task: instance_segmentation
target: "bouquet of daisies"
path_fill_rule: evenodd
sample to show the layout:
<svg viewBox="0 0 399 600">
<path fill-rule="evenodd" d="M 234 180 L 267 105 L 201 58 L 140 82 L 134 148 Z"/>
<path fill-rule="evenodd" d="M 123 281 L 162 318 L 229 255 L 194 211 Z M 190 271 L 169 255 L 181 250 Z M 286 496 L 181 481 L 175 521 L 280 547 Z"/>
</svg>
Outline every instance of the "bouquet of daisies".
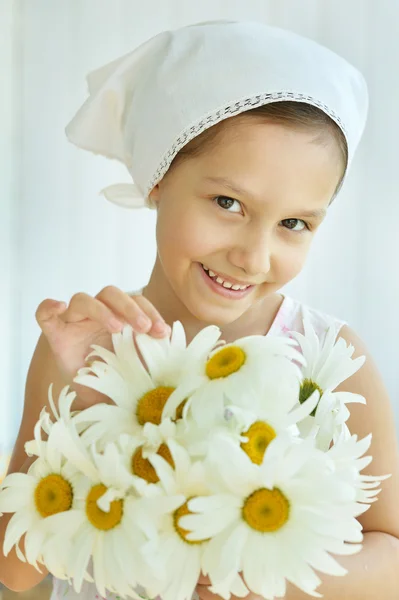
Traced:
<svg viewBox="0 0 399 600">
<path fill-rule="evenodd" d="M 292 331 L 289 337 L 248 336 L 228 345 L 220 340 L 220 330 L 213 325 L 204 329 L 187 345 L 183 325 L 175 322 L 170 339 L 156 340 L 145 334 L 134 335 L 130 326 L 113 336 L 113 352 L 94 345 L 86 366 L 78 371 L 74 381 L 107 395 L 115 404 L 101 403 L 81 411 L 70 410 L 76 393 L 64 387 L 56 404 L 49 388 L 49 401 L 53 415 L 44 408 L 34 429 L 34 439 L 24 446 L 28 455 L 37 457 L 27 473 L 9 474 L 0 487 L 0 512 L 14 512 L 7 529 L 3 549 L 5 556 L 14 545 L 19 558 L 40 570 L 39 562 L 58 578 L 67 579 L 79 593 L 84 580 L 94 582 L 102 596 L 108 591 L 130 598 L 161 596 L 163 600 L 187 600 L 192 597 L 201 572 L 210 578 L 210 590 L 227 600 L 233 595 L 245 597 L 250 591 L 270 600 L 285 596 L 287 580 L 313 597 L 321 581 L 314 571 L 342 577 L 347 571 L 331 556 L 357 553 L 362 548 L 362 527 L 357 519 L 376 499 L 380 482 L 390 475 L 375 477 L 360 474 L 373 458 L 364 455 L 370 446 L 371 435 L 360 440 L 347 429 L 348 402 L 366 402 L 362 396 L 333 390 L 362 366 L 365 358 L 351 359 L 354 349 L 330 329 L 322 346 L 309 321 L 304 318 L 304 335 Z M 20 551 L 19 541 L 25 533 L 25 552 Z"/>
</svg>

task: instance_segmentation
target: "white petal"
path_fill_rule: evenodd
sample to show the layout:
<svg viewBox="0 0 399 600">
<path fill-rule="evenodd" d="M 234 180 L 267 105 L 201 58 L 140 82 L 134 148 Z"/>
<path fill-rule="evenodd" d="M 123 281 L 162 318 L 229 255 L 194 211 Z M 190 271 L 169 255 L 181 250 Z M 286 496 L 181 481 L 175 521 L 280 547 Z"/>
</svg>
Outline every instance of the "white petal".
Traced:
<svg viewBox="0 0 399 600">
<path fill-rule="evenodd" d="M 29 485 L 25 491 L 22 486 L 15 488 L 11 488 L 5 489 L 0 492 L 0 512 L 16 512 L 25 509 L 31 500 L 33 496 L 34 490 L 33 486 Z"/>
<path fill-rule="evenodd" d="M 267 571 L 265 572 L 263 568 L 263 563 L 265 554 L 265 550 L 263 542 L 263 537 L 253 532 L 248 538 L 245 550 L 243 554 L 243 573 L 246 583 L 253 592 L 258 593 L 262 590 L 263 579 L 268 575 Z M 273 590 L 269 590 L 267 594 L 273 594 Z"/>
<path fill-rule="evenodd" d="M 345 392 L 339 391 L 341 392 L 334 392 L 334 396 L 338 398 L 340 402 L 341 401 L 346 404 L 351 403 L 356 403 L 367 404 L 366 399 L 362 395 L 350 392 Z"/>
<path fill-rule="evenodd" d="M 100 403 L 80 411 L 73 419 L 75 423 L 85 423 L 94 422 L 100 420 L 107 420 L 112 419 L 114 415 L 119 414 L 120 410 L 118 406 L 114 405 L 110 405 L 105 403 Z"/>
<path fill-rule="evenodd" d="M 315 592 L 316 587 L 320 586 L 321 580 L 307 564 L 299 560 L 291 560 L 290 565 L 289 574 L 286 575 L 286 578 L 304 592 L 316 597 L 323 597 L 317 592 Z"/>
<path fill-rule="evenodd" d="M 308 548 L 304 554 L 304 559 L 315 569 L 321 572 L 332 575 L 337 576 L 343 576 L 349 572 L 343 567 L 332 557 L 328 553 L 321 549 L 313 548 L 310 550 Z"/>
<path fill-rule="evenodd" d="M 217 342 L 221 334 L 221 330 L 215 324 L 204 328 L 195 336 L 187 348 L 187 354 L 190 360 L 195 361 L 205 359 Z"/>
<path fill-rule="evenodd" d="M 75 435 L 71 429 L 67 427 L 62 421 L 58 421 L 54 426 L 54 433 L 57 437 L 59 449 L 70 462 L 79 470 L 92 480 L 96 480 L 98 477 L 98 473 L 80 439 Z"/>
<path fill-rule="evenodd" d="M 227 574 L 229 570 L 239 571 L 241 567 L 243 550 L 248 538 L 248 525 L 242 523 L 235 527 L 226 540 L 224 550 L 221 554 L 219 564 L 220 572 Z"/>
<path fill-rule="evenodd" d="M 237 575 L 234 580 L 231 587 L 231 592 L 236 596 L 241 597 L 245 597 L 249 594 L 249 590 L 240 576 L 241 575 Z"/>
<path fill-rule="evenodd" d="M 3 550 L 4 555 L 7 556 L 11 549 L 20 539 L 25 532 L 33 526 L 38 521 L 39 517 L 37 517 L 30 511 L 28 512 L 23 512 L 15 513 L 11 518 L 7 526 L 4 539 Z"/>
<path fill-rule="evenodd" d="M 186 337 L 183 325 L 180 321 L 175 321 L 172 325 L 172 329 L 170 339 L 170 344 L 173 349 L 183 351 L 186 347 Z"/>
<path fill-rule="evenodd" d="M 59 536 L 61 538 L 63 537 L 68 538 L 73 536 L 77 531 L 80 528 L 87 522 L 84 511 L 71 509 L 71 510 L 55 514 L 48 517 L 42 521 L 41 526 L 47 533 L 52 533 Z"/>
<path fill-rule="evenodd" d="M 32 488 L 35 484 L 34 480 L 28 475 L 24 473 L 11 473 L 5 477 L 0 486 L 0 490 L 6 487 L 16 487 L 25 488 L 24 492 Z"/>
<path fill-rule="evenodd" d="M 70 568 L 71 575 L 73 576 L 73 585 L 76 592 L 80 593 L 84 577 L 95 542 L 96 535 L 92 528 L 88 525 L 84 525 L 78 533 L 74 541 L 74 553 L 71 557 Z"/>
<path fill-rule="evenodd" d="M 105 588 L 107 583 L 106 573 L 107 567 L 105 560 L 105 548 L 104 550 L 105 543 L 106 533 L 102 532 L 98 532 L 95 543 L 93 546 L 93 574 L 97 589 L 102 596 L 105 596 L 106 594 Z"/>
<path fill-rule="evenodd" d="M 205 496 L 192 498 L 189 502 L 188 507 L 191 512 L 198 513 L 206 512 L 206 513 L 215 511 L 230 507 L 234 507 L 237 509 L 241 506 L 242 502 L 241 500 L 232 496 L 228 494 L 216 494 L 218 495 Z"/>
<path fill-rule="evenodd" d="M 124 579 L 133 585 L 137 585 L 137 568 L 135 562 L 136 547 L 132 553 L 132 548 L 129 543 L 129 537 L 125 535 L 124 528 L 122 527 L 116 528 L 110 532 L 109 540 L 108 541 L 111 552 L 114 554 L 115 560 Z"/>
<path fill-rule="evenodd" d="M 310 397 L 305 400 L 299 407 L 297 407 L 290 412 L 287 419 L 287 426 L 297 422 L 301 421 L 310 415 L 314 409 L 318 404 L 320 397 L 320 392 L 317 390 L 315 390 Z"/>
<path fill-rule="evenodd" d="M 46 459 L 50 466 L 51 470 L 55 473 L 60 473 L 62 462 L 62 457 L 58 448 L 58 437 L 54 434 L 54 430 L 52 430 L 48 438 L 46 446 Z"/>
<path fill-rule="evenodd" d="M 238 511 L 234 508 L 225 508 L 209 513 L 204 514 L 186 515 L 179 518 L 179 523 L 182 528 L 188 530 L 193 533 L 187 534 L 187 539 L 192 541 L 206 539 L 217 535 L 237 519 L 238 515 Z"/>
<path fill-rule="evenodd" d="M 72 541 L 67 537 L 62 537 L 54 536 L 46 540 L 42 548 L 43 561 L 46 566 L 47 570 L 51 572 L 56 577 L 60 579 L 66 579 L 67 577 L 66 567 L 68 562 L 68 559 L 72 551 Z"/>
<path fill-rule="evenodd" d="M 199 553 L 201 548 L 195 547 L 188 547 L 185 558 L 185 563 L 182 567 L 181 572 L 181 581 L 180 586 L 176 600 L 180 599 L 183 600 L 191 600 L 193 594 L 201 572 Z"/>
<path fill-rule="evenodd" d="M 25 555 L 28 562 L 41 572 L 36 562 L 41 553 L 42 546 L 47 534 L 39 525 L 28 530 L 24 538 Z"/>
</svg>

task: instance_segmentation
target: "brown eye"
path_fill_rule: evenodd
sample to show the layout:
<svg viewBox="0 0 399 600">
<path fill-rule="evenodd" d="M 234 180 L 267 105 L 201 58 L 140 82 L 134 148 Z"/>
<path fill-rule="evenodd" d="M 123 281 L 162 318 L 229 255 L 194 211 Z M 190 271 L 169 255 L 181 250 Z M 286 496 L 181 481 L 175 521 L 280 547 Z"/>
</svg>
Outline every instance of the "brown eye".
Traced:
<svg viewBox="0 0 399 600">
<path fill-rule="evenodd" d="M 308 224 L 304 221 L 300 219 L 286 219 L 281 222 L 283 223 L 287 223 L 290 225 L 287 227 L 284 226 L 285 228 L 296 233 L 303 233 L 307 230 L 310 230 Z M 295 225 L 302 223 L 303 227 L 300 229 L 295 229 Z"/>
<path fill-rule="evenodd" d="M 218 196 L 214 198 L 214 199 L 220 208 L 222 208 L 230 212 L 241 212 L 241 207 L 240 202 L 236 200 L 229 197 L 223 196 Z M 238 206 L 238 210 L 228 210 L 233 206 L 235 202 Z"/>
</svg>

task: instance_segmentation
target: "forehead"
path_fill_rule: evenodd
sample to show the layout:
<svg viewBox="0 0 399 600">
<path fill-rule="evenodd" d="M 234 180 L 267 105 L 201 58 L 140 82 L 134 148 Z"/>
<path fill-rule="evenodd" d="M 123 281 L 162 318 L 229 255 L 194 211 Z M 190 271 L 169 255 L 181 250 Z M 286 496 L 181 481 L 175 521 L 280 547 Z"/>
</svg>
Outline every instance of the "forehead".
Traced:
<svg viewBox="0 0 399 600">
<path fill-rule="evenodd" d="M 298 153 L 315 158 L 316 154 L 328 159 L 329 164 L 341 154 L 337 143 L 331 133 L 327 130 L 306 128 L 302 126 L 276 122 L 258 117 L 238 117 L 226 119 L 215 127 L 215 136 L 207 151 L 208 154 L 219 154 L 225 151 L 238 151 L 241 146 L 255 154 L 258 153 L 266 158 L 283 158 L 298 157 Z M 326 151 L 321 153 L 321 148 Z M 316 163 L 312 159 L 311 164 Z"/>
<path fill-rule="evenodd" d="M 320 132 L 306 130 L 252 118 L 240 119 L 226 119 L 212 144 L 195 159 L 195 168 L 199 177 L 209 178 L 216 177 L 229 178 L 242 183 L 241 187 L 254 189 L 260 194 L 273 191 L 273 195 L 280 194 L 292 197 L 301 192 L 305 196 L 332 196 L 342 174 L 342 167 L 339 148 L 333 138 L 320 139 Z"/>
</svg>

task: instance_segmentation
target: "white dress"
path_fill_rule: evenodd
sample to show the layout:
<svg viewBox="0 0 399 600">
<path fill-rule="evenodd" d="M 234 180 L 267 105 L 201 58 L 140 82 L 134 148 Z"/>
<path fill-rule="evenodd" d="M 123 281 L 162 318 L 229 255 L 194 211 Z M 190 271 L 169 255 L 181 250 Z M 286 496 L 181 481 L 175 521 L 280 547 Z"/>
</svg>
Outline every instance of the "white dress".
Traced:
<svg viewBox="0 0 399 600">
<path fill-rule="evenodd" d="M 340 328 L 347 322 L 312 308 L 286 295 L 281 294 L 284 298 L 279 310 L 272 324 L 270 329 L 266 335 L 287 335 L 287 332 L 294 331 L 304 334 L 303 321 L 304 312 L 309 316 L 313 327 L 322 344 L 327 331 L 332 325 L 338 335 Z M 108 593 L 105 597 L 99 594 L 94 584 L 84 582 L 80 593 L 78 595 L 67 581 L 53 578 L 53 591 L 50 600 L 121 600 L 121 597 L 112 593 Z"/>
</svg>

